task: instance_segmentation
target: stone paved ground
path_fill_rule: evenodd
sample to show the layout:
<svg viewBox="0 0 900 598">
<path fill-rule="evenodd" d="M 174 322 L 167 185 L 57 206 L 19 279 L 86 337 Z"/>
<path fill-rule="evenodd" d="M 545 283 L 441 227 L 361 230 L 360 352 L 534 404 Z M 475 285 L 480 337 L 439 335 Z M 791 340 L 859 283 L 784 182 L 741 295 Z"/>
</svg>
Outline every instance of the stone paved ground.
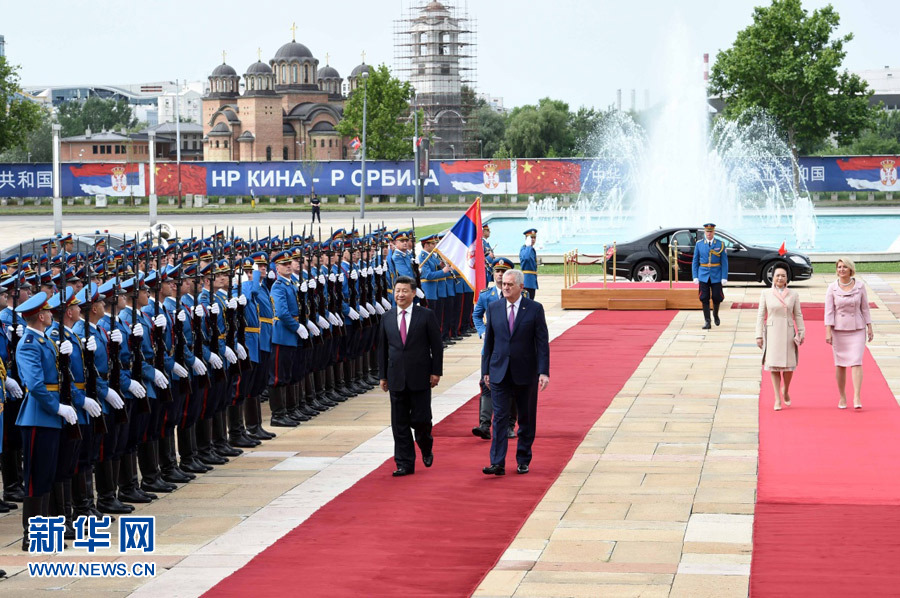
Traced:
<svg viewBox="0 0 900 598">
<path fill-rule="evenodd" d="M 722 326 L 706 334 L 700 330 L 700 312 L 680 312 L 596 424 L 561 475 L 477 591 L 475 596 L 747 596 L 757 464 L 757 400 L 760 374 L 759 353 L 754 341 L 755 310 L 723 310 Z M 28 559 L 19 551 L 21 519 L 17 512 L 0 517 L 0 566 L 13 577 L 0 582 L 2 596 L 35 596 L 50 591 L 72 596 L 169 596 L 195 596 L 247 562 L 250 558 L 391 455 L 387 396 L 377 391 L 355 398 L 292 431 L 277 429 L 279 437 L 150 505 L 138 507 L 136 514 L 157 515 L 157 550 L 152 559 L 163 572 L 150 582 L 132 578 L 107 580 L 31 579 L 23 569 Z M 873 311 L 877 337 L 871 349 L 895 393 L 900 396 L 900 326 L 885 301 L 897 302 L 900 275 L 866 276 L 880 309 Z M 446 416 L 477 392 L 478 340 L 471 338 L 447 351 L 441 394 L 435 396 L 435 419 Z M 552 337 L 578 322 L 587 312 L 562 312 L 558 302 L 562 277 L 543 277 L 539 299 L 546 305 Z M 827 280 L 818 276 L 812 282 L 796 284 L 804 301 L 822 301 Z M 757 301 L 760 287 L 731 286 L 727 291 L 729 301 Z M 86 560 L 139 560 L 107 552 L 89 559 L 81 551 L 55 558 Z"/>
</svg>

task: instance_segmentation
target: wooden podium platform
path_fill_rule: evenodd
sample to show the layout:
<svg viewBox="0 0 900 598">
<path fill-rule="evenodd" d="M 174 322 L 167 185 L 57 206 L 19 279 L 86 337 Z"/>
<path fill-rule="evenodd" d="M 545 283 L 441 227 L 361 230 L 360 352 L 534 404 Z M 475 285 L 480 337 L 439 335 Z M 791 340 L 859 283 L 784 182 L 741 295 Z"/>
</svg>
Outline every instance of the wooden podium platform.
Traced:
<svg viewBox="0 0 900 598">
<path fill-rule="evenodd" d="M 697 310 L 701 309 L 697 286 L 692 283 L 673 283 L 671 289 L 669 283 L 615 282 L 604 285 L 601 283 L 578 283 L 561 291 L 561 303 L 563 309 L 651 310 L 676 309 Z"/>
</svg>

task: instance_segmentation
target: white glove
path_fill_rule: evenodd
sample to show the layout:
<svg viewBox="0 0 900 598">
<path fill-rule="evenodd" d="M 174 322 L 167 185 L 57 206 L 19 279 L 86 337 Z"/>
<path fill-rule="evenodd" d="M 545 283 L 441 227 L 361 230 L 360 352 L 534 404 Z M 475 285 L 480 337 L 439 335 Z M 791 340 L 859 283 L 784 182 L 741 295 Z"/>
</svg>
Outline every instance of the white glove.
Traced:
<svg viewBox="0 0 900 598">
<path fill-rule="evenodd" d="M 5 387 L 10 396 L 14 399 L 21 399 L 23 395 L 22 389 L 15 379 L 11 377 L 7 377 L 5 381 Z"/>
<path fill-rule="evenodd" d="M 198 304 L 194 309 L 194 314 L 198 316 L 204 316 L 205 312 L 203 305 Z"/>
<path fill-rule="evenodd" d="M 307 322 L 305 326 L 306 326 L 306 328 L 312 336 L 319 336 L 320 334 L 320 330 L 311 322 Z"/>
<path fill-rule="evenodd" d="M 341 322 L 338 317 L 334 314 L 330 312 L 328 314 L 328 319 L 331 324 L 335 326 L 340 326 Z"/>
<path fill-rule="evenodd" d="M 358 279 L 358 275 L 357 270 L 353 269 L 350 273 L 350 277 L 352 280 L 356 280 Z"/>
<path fill-rule="evenodd" d="M 165 330 L 167 325 L 167 321 L 164 314 L 158 314 L 153 320 L 154 326 L 159 327 Z"/>
<path fill-rule="evenodd" d="M 154 384 L 157 388 L 164 389 L 168 388 L 169 382 L 165 375 L 160 371 L 154 368 Z"/>
<path fill-rule="evenodd" d="M 424 292 L 419 288 L 417 288 L 416 291 L 416 297 L 423 299 L 425 298 Z"/>
<path fill-rule="evenodd" d="M 381 266 L 379 265 L 374 268 L 374 272 L 378 275 L 380 276 L 383 272 L 383 270 Z"/>
<path fill-rule="evenodd" d="M 699 280 L 696 278 L 694 278 L 693 281 L 694 284 L 699 284 Z"/>
<path fill-rule="evenodd" d="M 106 395 L 105 400 L 113 409 L 121 409 L 124 405 L 123 399 L 120 396 L 113 388 L 109 388 Z"/>
<path fill-rule="evenodd" d="M 391 306 L 390 302 L 386 298 L 382 298 L 380 303 L 385 310 L 390 310 Z"/>
<path fill-rule="evenodd" d="M 344 282 L 345 278 L 343 272 L 341 272 L 338 276 L 338 280 L 342 283 Z"/>
<path fill-rule="evenodd" d="M 234 298 L 230 298 L 227 302 L 227 309 L 232 310 L 238 309 L 237 308 L 237 304 L 238 306 L 237 300 Z"/>
<path fill-rule="evenodd" d="M 332 273 L 328 275 L 328 280 L 333 283 L 336 282 L 337 278 L 335 274 Z"/>
<path fill-rule="evenodd" d="M 367 274 L 370 276 L 373 275 L 374 270 L 372 266 L 370 265 L 367 270 Z"/>
<path fill-rule="evenodd" d="M 367 319 L 370 315 L 369 313 L 364 307 L 360 306 L 359 308 L 359 312 L 360 316 L 364 319 Z"/>
<path fill-rule="evenodd" d="M 102 415 L 102 409 L 98 402 L 92 398 L 85 396 L 83 408 L 91 417 L 98 417 Z"/>
<path fill-rule="evenodd" d="M 223 363 L 219 355 L 215 353 L 210 354 L 209 362 L 210 366 L 214 369 L 220 369 L 223 367 Z"/>
<path fill-rule="evenodd" d="M 330 326 L 329 322 L 323 316 L 319 315 L 317 319 L 317 323 L 320 328 L 323 329 L 328 329 Z"/>
<path fill-rule="evenodd" d="M 727 284 L 727 279 L 722 279 L 721 282 L 722 286 L 723 285 Z"/>
<path fill-rule="evenodd" d="M 366 310 L 367 310 L 370 315 L 374 315 L 376 313 L 374 308 L 371 303 L 367 302 L 365 305 Z"/>
<path fill-rule="evenodd" d="M 533 239 L 535 239 L 531 236 L 527 236 L 525 239 L 524 244 L 527 246 L 532 246 L 533 244 Z"/>
<path fill-rule="evenodd" d="M 349 308 L 348 316 L 349 316 L 351 320 L 355 320 L 353 321 L 359 320 L 359 314 L 355 309 L 351 308 Z"/>
<path fill-rule="evenodd" d="M 184 313 L 184 310 L 179 308 L 178 313 L 175 317 L 179 322 L 183 322 L 187 320 L 187 315 L 188 314 Z"/>
<path fill-rule="evenodd" d="M 220 309 L 218 304 L 217 302 L 213 302 L 210 306 L 210 312 L 213 314 L 217 315 L 220 313 Z"/>
<path fill-rule="evenodd" d="M 115 342 L 113 343 L 121 344 L 123 340 L 122 334 L 119 329 L 115 329 L 110 332 L 110 341 Z"/>
<path fill-rule="evenodd" d="M 235 349 L 238 357 L 241 361 L 247 358 L 247 353 L 245 347 L 240 343 L 236 343 Z"/>
<path fill-rule="evenodd" d="M 322 274 L 321 273 L 318 277 L 318 283 L 324 285 L 326 282 L 325 276 Z"/>
<path fill-rule="evenodd" d="M 93 335 L 86 341 L 85 347 L 88 351 L 92 352 L 96 351 L 97 346 L 96 339 Z"/>
<path fill-rule="evenodd" d="M 309 338 L 309 333 L 305 327 L 303 326 L 299 326 L 296 332 L 301 339 L 305 340 Z"/>
<path fill-rule="evenodd" d="M 382 304 L 376 302 L 375 307 L 374 305 L 375 312 L 379 315 L 383 315 L 385 312 L 384 308 L 380 305 Z"/>
<path fill-rule="evenodd" d="M 364 278 L 368 276 L 368 269 L 364 268 L 363 267 L 360 271 L 360 273 Z"/>
<path fill-rule="evenodd" d="M 58 408 L 58 415 L 64 418 L 67 423 L 74 425 L 77 423 L 77 415 L 74 408 L 68 405 L 60 404 Z"/>
<path fill-rule="evenodd" d="M 242 306 L 246 306 L 247 304 L 247 299 L 246 295 L 242 294 L 237 299 L 238 304 Z"/>
<path fill-rule="evenodd" d="M 303 281 L 300 286 L 300 290 L 301 292 L 306 293 L 308 289 L 308 285 L 306 281 Z"/>
<path fill-rule="evenodd" d="M 226 346 L 225 349 L 225 358 L 227 362 L 231 365 L 235 364 L 237 361 L 237 356 L 231 348 Z"/>
<path fill-rule="evenodd" d="M 59 346 L 59 353 L 63 355 L 69 355 L 72 353 L 73 349 L 72 343 L 67 340 L 62 342 Z"/>
<path fill-rule="evenodd" d="M 15 330 L 16 335 L 20 338 L 24 336 L 24 325 L 22 324 L 18 324 Z"/>
<path fill-rule="evenodd" d="M 276 275 L 274 271 L 272 270 L 268 270 L 267 275 L 266 275 L 268 279 L 274 280 L 276 277 Z"/>
<path fill-rule="evenodd" d="M 207 368 L 201 359 L 195 358 L 194 362 L 191 367 L 194 374 L 200 376 L 207 374 Z"/>
<path fill-rule="evenodd" d="M 186 368 L 177 362 L 173 364 L 173 373 L 176 377 L 181 378 L 185 378 L 188 376 L 188 372 Z"/>
<path fill-rule="evenodd" d="M 131 395 L 138 399 L 146 397 L 146 390 L 141 384 L 136 381 L 130 381 L 128 390 Z"/>
<path fill-rule="evenodd" d="M 136 337 L 141 338 L 143 335 L 143 327 L 141 324 L 137 323 L 133 325 L 132 330 L 132 335 Z"/>
<path fill-rule="evenodd" d="M 310 278 L 307 283 L 309 288 L 312 289 L 316 289 L 317 287 L 317 282 L 315 278 Z"/>
</svg>

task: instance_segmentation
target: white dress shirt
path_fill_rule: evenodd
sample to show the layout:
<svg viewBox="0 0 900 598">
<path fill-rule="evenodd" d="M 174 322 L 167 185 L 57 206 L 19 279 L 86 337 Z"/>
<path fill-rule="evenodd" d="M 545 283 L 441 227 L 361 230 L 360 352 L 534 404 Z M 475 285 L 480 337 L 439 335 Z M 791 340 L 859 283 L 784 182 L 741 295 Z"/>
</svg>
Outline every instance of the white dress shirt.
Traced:
<svg viewBox="0 0 900 598">
<path fill-rule="evenodd" d="M 413 304 L 410 304 L 405 310 L 397 306 L 397 320 L 398 330 L 401 329 L 403 312 L 406 311 L 406 318 L 405 327 L 404 333 L 408 336 L 409 325 L 413 308 Z"/>
<path fill-rule="evenodd" d="M 506 318 L 508 323 L 510 309 L 512 308 L 514 312 L 513 317 L 517 318 L 520 307 L 522 297 L 521 294 L 515 303 L 511 303 L 506 299 Z"/>
</svg>

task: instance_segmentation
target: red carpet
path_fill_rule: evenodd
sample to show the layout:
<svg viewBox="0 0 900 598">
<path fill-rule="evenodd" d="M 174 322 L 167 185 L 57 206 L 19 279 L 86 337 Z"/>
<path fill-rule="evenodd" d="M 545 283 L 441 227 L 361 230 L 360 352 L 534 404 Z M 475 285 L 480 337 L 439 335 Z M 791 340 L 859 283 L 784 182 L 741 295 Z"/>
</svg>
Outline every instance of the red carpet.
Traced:
<svg viewBox="0 0 900 598">
<path fill-rule="evenodd" d="M 635 312 L 625 320 L 618 312 L 596 311 L 551 343 L 551 386 L 539 397 L 538 424 L 531 474 L 515 475 L 514 443 L 506 466 L 513 466 L 505 477 L 485 477 L 480 469 L 488 463 L 489 442 L 475 438 L 470 430 L 477 422 L 477 401 L 470 401 L 435 427 L 435 464 L 430 470 L 418 463 L 414 477 L 391 478 L 392 458 L 325 506 L 252 561 L 209 591 L 208 596 L 469 596 L 498 560 L 594 424 L 674 316 L 674 312 Z M 609 358 L 614 347 L 614 364 Z"/>
<path fill-rule="evenodd" d="M 862 411 L 852 410 L 852 388 L 848 373 L 848 409 L 839 411 L 831 347 L 824 342 L 824 322 L 807 317 L 807 342 L 801 347 L 800 362 L 792 383 L 792 406 L 775 413 L 774 396 L 768 373 L 763 372 L 760 400 L 759 475 L 750 588 L 752 596 L 877 596 L 900 595 L 900 526 L 900 410 L 888 385 L 868 350 L 863 365 Z"/>
<path fill-rule="evenodd" d="M 620 289 L 659 289 L 670 288 L 669 282 L 658 282 L 654 283 L 646 282 L 610 282 L 605 285 L 601 282 L 578 282 L 569 288 L 584 289 L 595 289 L 599 288 Z M 672 288 L 681 289 L 696 289 L 697 285 L 691 282 L 672 282 Z"/>
</svg>

